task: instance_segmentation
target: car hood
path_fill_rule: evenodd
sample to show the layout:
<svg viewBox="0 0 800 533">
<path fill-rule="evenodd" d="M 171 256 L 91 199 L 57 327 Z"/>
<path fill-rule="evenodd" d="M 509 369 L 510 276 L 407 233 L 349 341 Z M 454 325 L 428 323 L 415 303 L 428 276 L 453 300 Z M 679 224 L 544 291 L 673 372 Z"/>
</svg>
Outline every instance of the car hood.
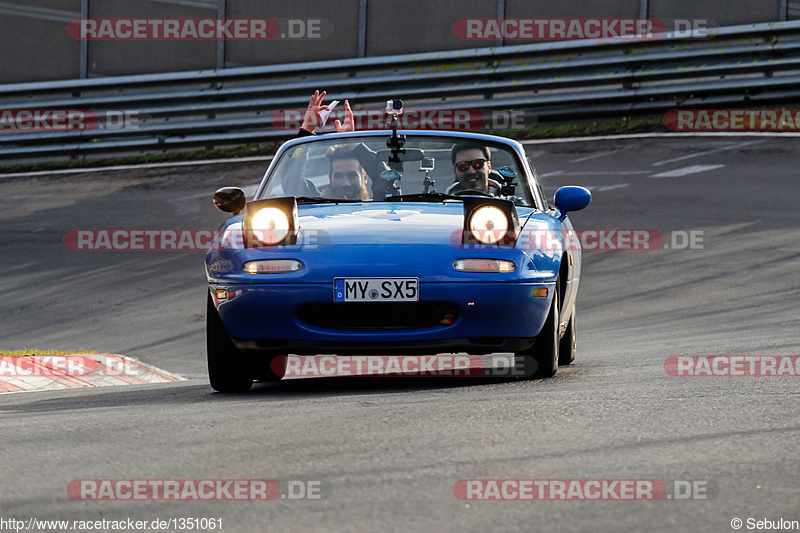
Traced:
<svg viewBox="0 0 800 533">
<path fill-rule="evenodd" d="M 308 236 L 316 234 L 320 239 L 327 240 L 332 244 L 365 244 L 370 243 L 393 244 L 419 244 L 448 242 L 455 235 L 460 242 L 460 232 L 463 227 L 463 204 L 456 202 L 444 204 L 434 203 L 424 203 L 381 202 L 375 203 L 329 205 L 301 205 L 298 209 L 300 231 Z"/>
<path fill-rule="evenodd" d="M 237 282 L 257 283 L 260 279 L 241 275 L 243 262 L 274 258 L 300 259 L 306 267 L 301 271 L 283 277 L 308 282 L 326 282 L 343 272 L 355 277 L 398 277 L 411 276 L 426 280 L 443 281 L 465 278 L 469 275 L 453 271 L 452 262 L 461 257 L 480 257 L 484 254 L 513 261 L 518 267 L 514 274 L 480 274 L 481 279 L 492 280 L 551 278 L 556 276 L 558 256 L 555 252 L 511 247 L 491 247 L 491 252 L 463 248 L 461 234 L 464 222 L 463 205 L 459 202 L 446 203 L 377 202 L 352 204 L 318 204 L 298 206 L 299 241 L 294 245 L 240 250 L 210 249 L 206 259 L 209 279 L 237 278 Z M 535 228 L 546 228 L 557 219 L 529 208 L 517 208 L 521 224 L 527 223 Z M 241 223 L 240 216 L 229 219 L 229 223 Z"/>
</svg>

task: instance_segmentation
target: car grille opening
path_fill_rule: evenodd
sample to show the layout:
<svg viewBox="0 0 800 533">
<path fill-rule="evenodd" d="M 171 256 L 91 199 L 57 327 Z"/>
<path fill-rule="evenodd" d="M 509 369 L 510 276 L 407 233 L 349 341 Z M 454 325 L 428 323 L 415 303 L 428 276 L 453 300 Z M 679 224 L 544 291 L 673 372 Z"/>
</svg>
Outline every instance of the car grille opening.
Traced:
<svg viewBox="0 0 800 533">
<path fill-rule="evenodd" d="M 352 302 L 336 303 L 327 302 L 323 303 L 307 303 L 298 305 L 295 309 L 298 319 L 310 325 L 333 329 L 418 329 L 453 325 L 458 316 L 458 310 L 454 304 L 446 302 L 421 302 L 407 303 L 385 302 Z"/>
</svg>

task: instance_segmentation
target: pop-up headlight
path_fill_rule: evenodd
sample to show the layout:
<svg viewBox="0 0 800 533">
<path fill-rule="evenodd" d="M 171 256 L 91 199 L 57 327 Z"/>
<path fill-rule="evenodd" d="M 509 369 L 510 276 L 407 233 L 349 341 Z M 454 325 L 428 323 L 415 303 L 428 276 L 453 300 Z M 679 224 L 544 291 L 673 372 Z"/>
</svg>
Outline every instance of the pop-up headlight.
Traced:
<svg viewBox="0 0 800 533">
<path fill-rule="evenodd" d="M 246 248 L 281 245 L 291 245 L 296 243 L 298 224 L 297 204 L 294 196 L 284 198 L 274 198 L 250 202 L 245 206 L 244 215 L 244 225 Z"/>
<path fill-rule="evenodd" d="M 514 247 L 519 231 L 519 224 L 516 210 L 512 202 L 501 199 L 485 197 L 472 197 L 464 196 L 463 200 L 464 204 L 464 217 L 463 244 L 471 244 L 492 245 Z"/>
</svg>

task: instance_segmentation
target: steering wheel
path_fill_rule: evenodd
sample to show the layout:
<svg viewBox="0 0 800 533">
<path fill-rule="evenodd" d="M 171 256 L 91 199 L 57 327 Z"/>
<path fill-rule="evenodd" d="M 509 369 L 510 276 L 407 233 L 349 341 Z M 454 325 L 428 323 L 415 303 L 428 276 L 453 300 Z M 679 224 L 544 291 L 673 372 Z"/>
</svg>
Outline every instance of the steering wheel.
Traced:
<svg viewBox="0 0 800 533">
<path fill-rule="evenodd" d="M 451 193 L 455 196 L 470 195 L 477 195 L 489 197 L 493 197 L 493 195 L 489 193 L 482 191 L 474 189 L 464 189 Z"/>
</svg>

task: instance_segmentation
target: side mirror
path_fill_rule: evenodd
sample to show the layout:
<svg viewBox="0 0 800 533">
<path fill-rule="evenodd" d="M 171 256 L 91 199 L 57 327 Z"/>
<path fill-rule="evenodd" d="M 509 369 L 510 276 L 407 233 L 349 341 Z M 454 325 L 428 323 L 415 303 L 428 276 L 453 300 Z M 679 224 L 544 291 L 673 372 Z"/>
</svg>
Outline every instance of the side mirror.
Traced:
<svg viewBox="0 0 800 533">
<path fill-rule="evenodd" d="M 589 205 L 592 197 L 590 191 L 584 187 L 574 186 L 564 186 L 557 190 L 554 201 L 556 206 L 562 214 L 560 218 L 562 221 L 568 212 L 577 211 L 583 209 Z"/>
<path fill-rule="evenodd" d="M 216 191 L 213 198 L 214 205 L 222 211 L 232 213 L 234 216 L 239 214 L 244 209 L 246 202 L 246 197 L 244 192 L 242 189 L 235 187 L 226 187 Z"/>
</svg>

